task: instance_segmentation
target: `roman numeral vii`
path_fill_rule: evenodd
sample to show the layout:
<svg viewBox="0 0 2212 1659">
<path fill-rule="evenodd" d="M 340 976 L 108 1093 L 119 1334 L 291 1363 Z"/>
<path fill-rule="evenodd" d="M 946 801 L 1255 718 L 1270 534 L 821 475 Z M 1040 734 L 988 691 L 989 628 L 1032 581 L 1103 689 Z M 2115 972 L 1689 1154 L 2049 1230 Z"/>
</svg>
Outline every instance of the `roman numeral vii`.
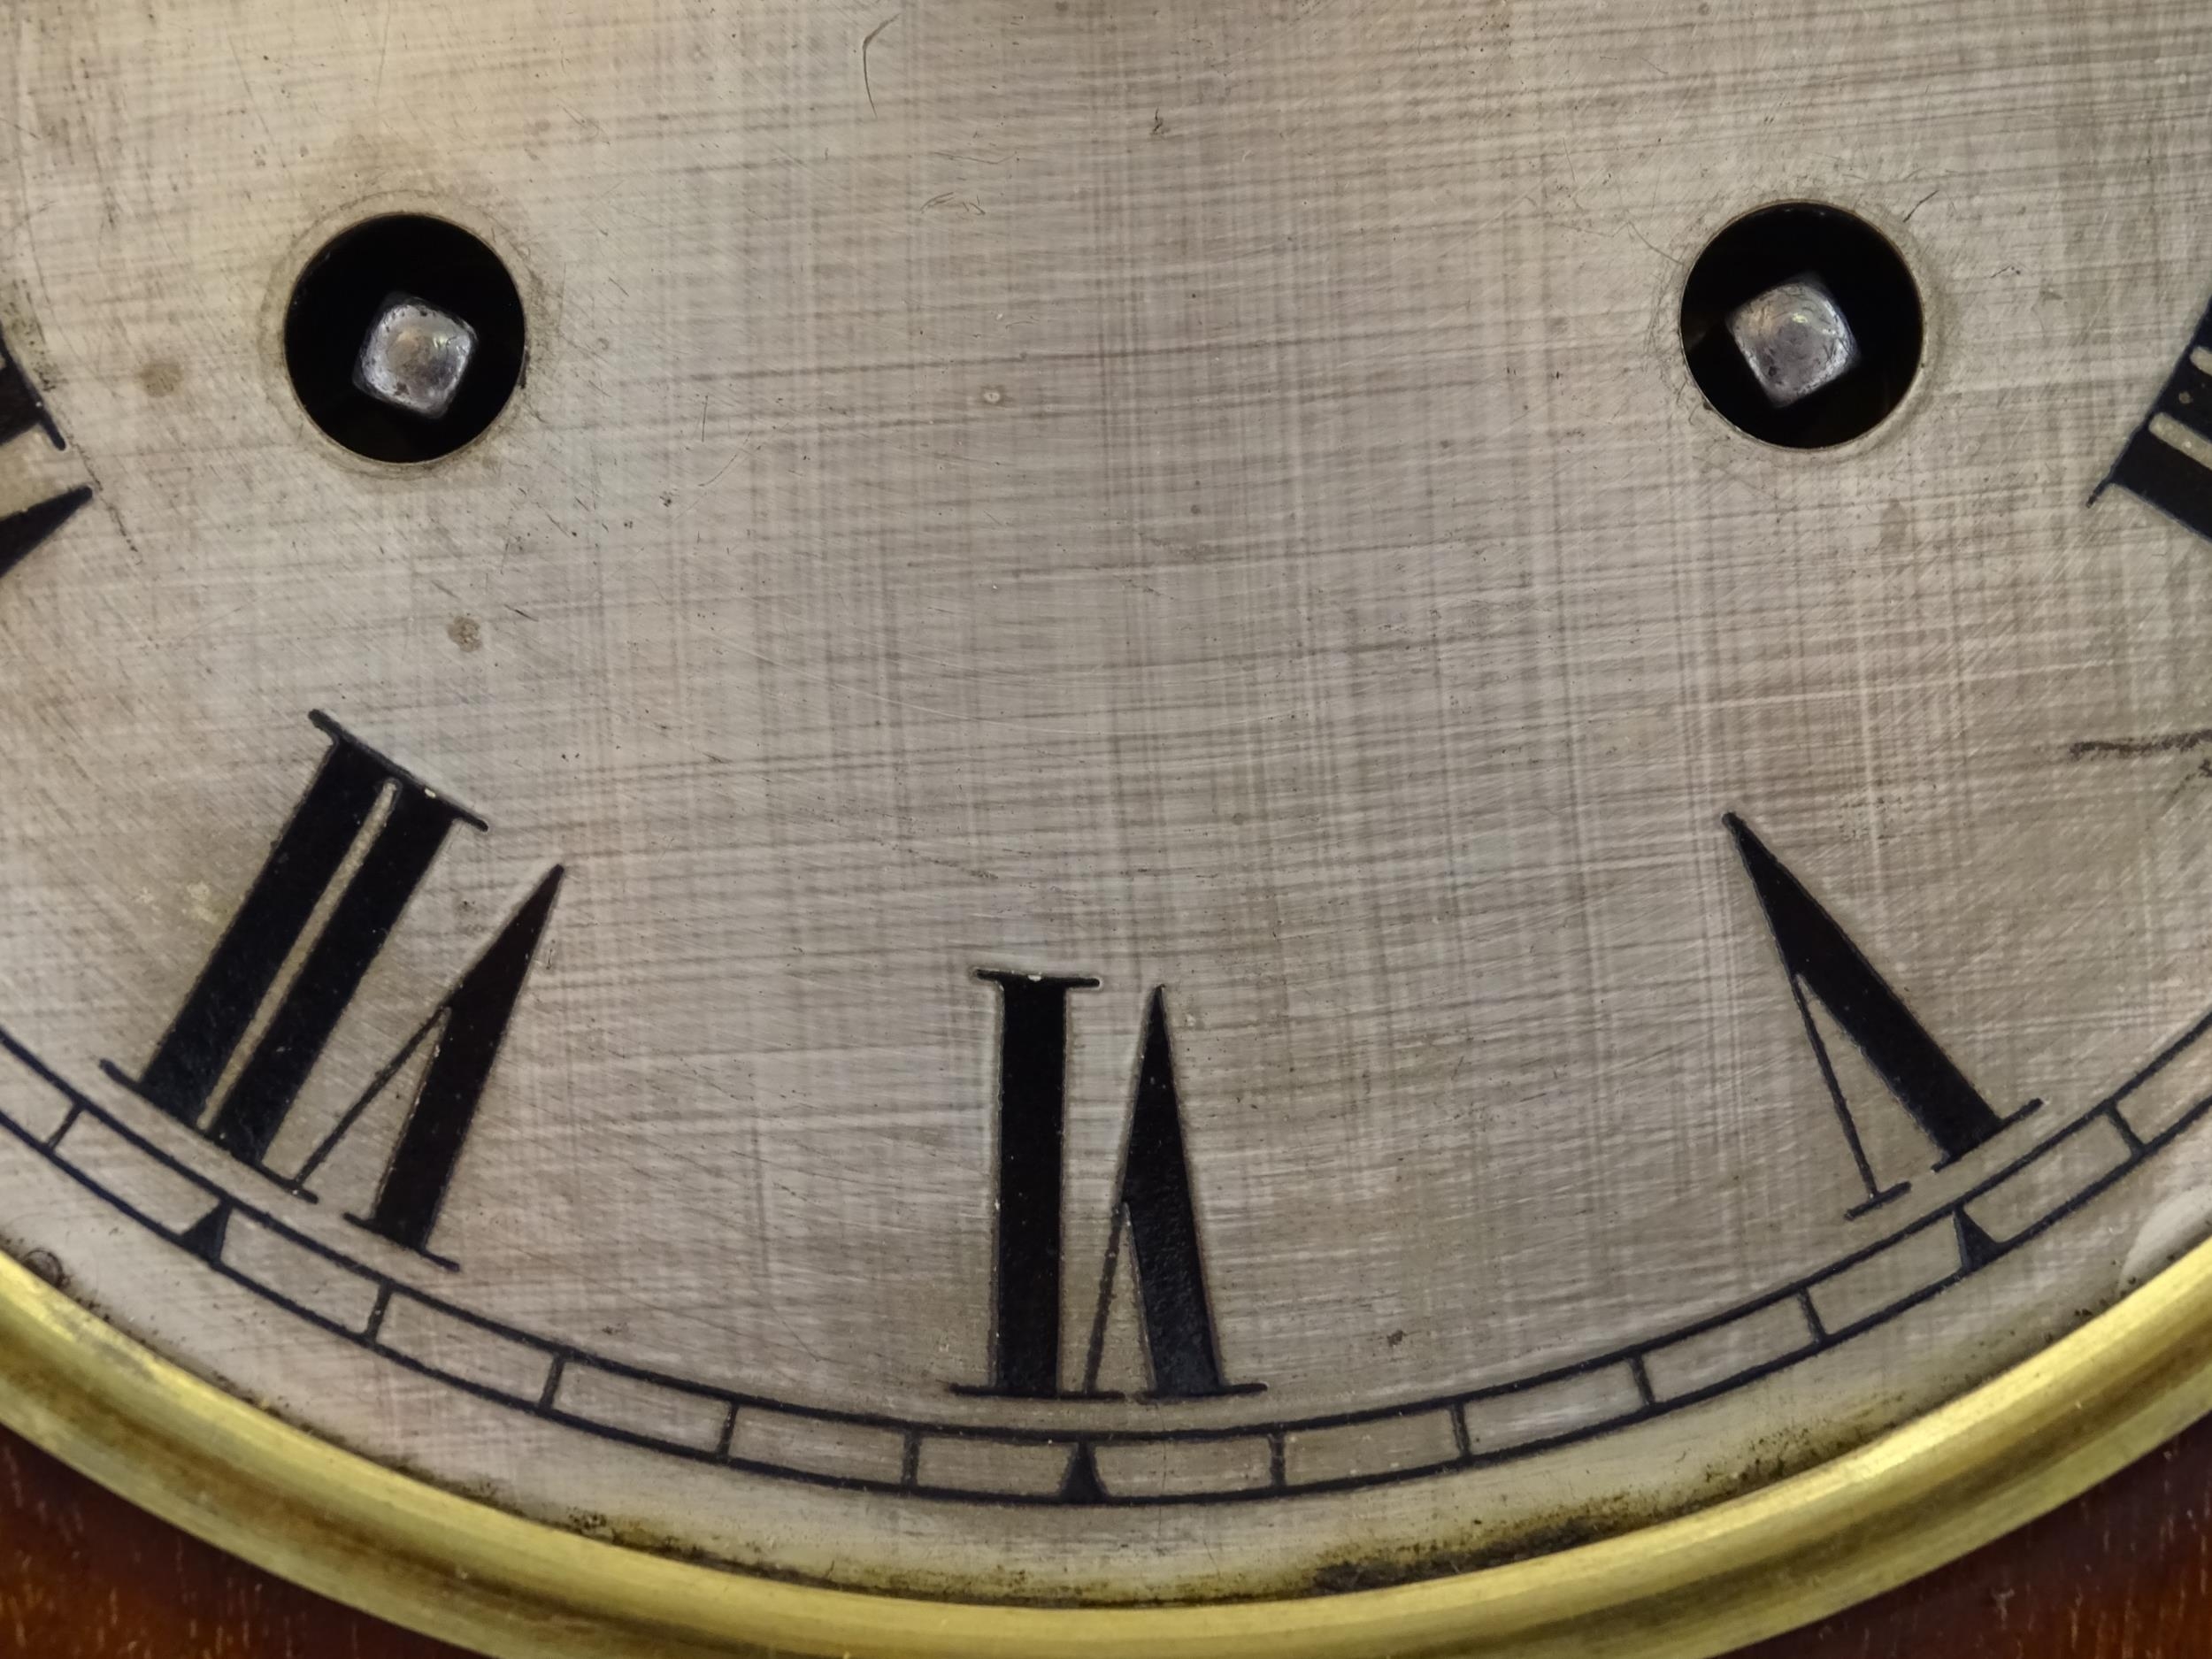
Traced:
<svg viewBox="0 0 2212 1659">
<path fill-rule="evenodd" d="M 483 830 L 479 819 L 318 713 L 312 719 L 332 740 L 319 770 L 167 1032 L 136 1079 L 110 1063 L 108 1074 L 242 1161 L 266 1170 L 265 1159 L 373 964 L 456 824 Z M 350 1218 L 394 1242 L 424 1254 L 564 878 L 554 867 L 292 1179 L 303 1186 L 408 1063 L 432 1045 L 368 1213 Z M 280 995 L 278 978 L 303 942 L 306 949 Z M 310 942 L 310 928 L 319 910 L 325 918 Z"/>
</svg>

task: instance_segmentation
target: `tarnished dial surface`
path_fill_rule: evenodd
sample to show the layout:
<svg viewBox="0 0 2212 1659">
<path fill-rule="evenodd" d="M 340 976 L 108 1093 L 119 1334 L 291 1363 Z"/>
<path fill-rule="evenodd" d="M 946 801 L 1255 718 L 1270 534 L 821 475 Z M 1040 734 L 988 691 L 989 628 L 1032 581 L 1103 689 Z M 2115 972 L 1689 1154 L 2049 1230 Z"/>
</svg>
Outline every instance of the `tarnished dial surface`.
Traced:
<svg viewBox="0 0 2212 1659">
<path fill-rule="evenodd" d="M 2212 1230 L 2212 373 L 2197 336 L 2212 289 L 2212 37 L 2179 3 L 1487 0 L 883 4 L 15 0 L 0 121 L 0 1240 L 125 1332 L 317 1436 L 524 1515 L 801 1580 L 1018 1601 L 1214 1599 L 1459 1570 L 1679 1514 L 1866 1441 L 2075 1329 Z M 1812 297 L 1748 434 L 1693 371 L 1696 346 L 1753 373 L 1758 342 L 1691 329 L 1709 248 L 1755 209 L 1795 203 Z M 358 304 L 413 302 L 474 331 L 449 449 L 430 415 L 361 402 L 365 319 L 313 297 L 346 282 Z M 1921 315 L 1872 302 L 1855 247 L 1888 254 Z M 1866 435 L 1823 449 L 1824 411 L 1878 392 Z"/>
</svg>

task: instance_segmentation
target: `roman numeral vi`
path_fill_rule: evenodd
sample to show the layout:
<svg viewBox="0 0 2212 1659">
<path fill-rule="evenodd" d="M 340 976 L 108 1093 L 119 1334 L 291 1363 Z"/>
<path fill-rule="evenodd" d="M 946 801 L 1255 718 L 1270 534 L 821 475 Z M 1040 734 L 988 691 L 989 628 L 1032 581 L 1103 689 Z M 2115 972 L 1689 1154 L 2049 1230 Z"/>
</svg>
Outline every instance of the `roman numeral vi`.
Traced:
<svg viewBox="0 0 2212 1659">
<path fill-rule="evenodd" d="M 1097 980 L 979 970 L 977 978 L 998 986 L 1001 1002 L 995 1272 L 989 1384 L 979 1393 L 1032 1398 L 1080 1397 L 1097 1394 L 1110 1302 L 1125 1254 L 1134 1279 L 1144 1352 L 1154 1400 L 1187 1400 L 1260 1391 L 1263 1385 L 1231 1383 L 1225 1379 L 1204 1268 L 1164 991 L 1156 988 L 1149 1000 L 1126 1139 L 1081 1383 L 1075 1390 L 1064 1390 L 1062 1371 L 1064 1145 L 1070 992 L 1097 987 Z"/>
</svg>

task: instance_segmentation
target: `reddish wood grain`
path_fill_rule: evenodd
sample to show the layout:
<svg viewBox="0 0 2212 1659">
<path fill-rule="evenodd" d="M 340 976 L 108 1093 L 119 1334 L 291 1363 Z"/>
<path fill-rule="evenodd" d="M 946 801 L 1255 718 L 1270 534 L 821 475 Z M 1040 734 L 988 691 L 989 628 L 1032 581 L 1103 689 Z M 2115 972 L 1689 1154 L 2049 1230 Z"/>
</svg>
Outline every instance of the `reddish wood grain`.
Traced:
<svg viewBox="0 0 2212 1659">
<path fill-rule="evenodd" d="M 1736 1659 L 2200 1659 L 2212 1655 L 2212 1424 L 2206 1424 L 2061 1512 L 1913 1586 L 1816 1627 L 1747 1649 Z M 151 1518 L 12 1436 L 0 1431 L 0 1654 L 35 1659 L 463 1659 L 457 1649 L 395 1628 L 270 1577 Z"/>
<path fill-rule="evenodd" d="M 1736 1659 L 2204 1659 L 2212 1655 L 2212 1423 L 2207 1423 L 2051 1516 L 1913 1585 L 1819 1625 L 1743 1651 Z"/>
<path fill-rule="evenodd" d="M 0 1430 L 0 1654 L 39 1659 L 450 1659 L 458 1650 L 386 1625 L 258 1571 L 136 1509 L 12 1434 Z"/>
</svg>

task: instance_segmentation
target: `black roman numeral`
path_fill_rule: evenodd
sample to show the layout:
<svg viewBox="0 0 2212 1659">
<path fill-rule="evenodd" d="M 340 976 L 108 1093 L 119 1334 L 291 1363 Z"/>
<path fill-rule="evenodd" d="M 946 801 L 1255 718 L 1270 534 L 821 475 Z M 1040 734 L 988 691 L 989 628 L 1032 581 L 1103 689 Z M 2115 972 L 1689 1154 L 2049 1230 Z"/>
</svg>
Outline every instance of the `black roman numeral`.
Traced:
<svg viewBox="0 0 2212 1659">
<path fill-rule="evenodd" d="M 2116 486 L 2170 516 L 2202 538 L 2212 539 L 2212 472 L 2155 430 L 2162 419 L 2211 443 L 2212 440 L 2212 311 L 2207 311 L 2178 364 L 2093 499 Z"/>
<path fill-rule="evenodd" d="M 92 490 L 81 487 L 0 519 L 0 578 L 4 576 L 73 518 L 92 499 Z"/>
<path fill-rule="evenodd" d="M 1097 980 L 979 970 L 978 978 L 999 987 L 1001 999 L 995 1300 L 989 1384 L 979 1393 L 1044 1399 L 1097 1394 L 1109 1311 L 1125 1252 L 1134 1279 L 1151 1399 L 1186 1400 L 1256 1392 L 1263 1386 L 1225 1381 L 1205 1276 L 1164 990 L 1151 994 L 1139 1058 L 1138 1076 L 1082 1383 L 1074 1392 L 1062 1388 L 1063 1197 L 1069 992 L 1097 987 Z"/>
<path fill-rule="evenodd" d="M 979 971 L 978 976 L 1001 987 L 998 1130 L 998 1194 L 990 1389 L 1030 1398 L 1059 1394 L 1063 1272 L 1063 1179 L 1069 991 L 1098 988 L 1096 979 L 1046 978 Z"/>
<path fill-rule="evenodd" d="M 558 866 L 550 871 L 490 945 L 305 1162 L 294 1180 L 303 1186 L 426 1041 L 434 1045 L 368 1212 L 349 1219 L 404 1248 L 428 1255 L 428 1241 L 565 875 Z"/>
<path fill-rule="evenodd" d="M 205 1130 L 219 1145 L 250 1164 L 261 1161 L 386 940 L 457 821 L 481 829 L 480 821 L 319 715 L 315 721 L 334 740 L 323 764 L 187 1001 L 134 1086 L 146 1098 L 179 1120 L 196 1125 L 296 946 L 388 787 L 392 806 L 285 995 Z"/>
<path fill-rule="evenodd" d="M 312 719 L 333 741 L 312 781 L 153 1056 L 135 1079 L 109 1064 L 109 1074 L 242 1161 L 259 1168 L 372 965 L 457 823 L 482 830 L 484 823 L 319 714 Z M 310 1157 L 292 1182 L 303 1186 L 399 1072 L 429 1042 L 428 1060 L 367 1216 L 354 1219 L 386 1238 L 424 1254 L 564 876 L 556 867 Z M 281 995 L 268 1008 L 279 978 L 327 900 L 326 916 Z M 265 1024 L 242 1061 L 238 1052 L 266 1008 Z M 358 850 L 357 863 L 333 897 L 342 870 Z"/>
<path fill-rule="evenodd" d="M 65 442 L 43 399 L 4 339 L 0 339 L 0 443 L 8 442 L 35 427 L 43 431 L 53 449 L 59 450 L 66 448 Z"/>
<path fill-rule="evenodd" d="M 0 518 L 0 577 L 4 577 L 68 522 L 93 497 L 91 489 L 79 487 L 22 511 Z M 9 442 L 35 428 L 43 431 L 54 449 L 65 449 L 65 443 L 42 398 L 5 343 L 0 338 L 0 445 Z"/>
<path fill-rule="evenodd" d="M 1863 1056 L 1914 1124 L 1939 1152 L 1938 1170 L 1970 1154 L 2040 1102 L 2032 1102 L 2008 1118 L 1994 1110 L 1870 964 L 1846 932 L 1739 816 L 1731 814 L 1725 819 L 1770 925 L 1805 1032 L 1868 1199 L 1851 1211 L 1855 1217 L 1906 1192 L 1910 1183 L 1880 1187 L 1808 999 L 1816 999 Z"/>
</svg>

